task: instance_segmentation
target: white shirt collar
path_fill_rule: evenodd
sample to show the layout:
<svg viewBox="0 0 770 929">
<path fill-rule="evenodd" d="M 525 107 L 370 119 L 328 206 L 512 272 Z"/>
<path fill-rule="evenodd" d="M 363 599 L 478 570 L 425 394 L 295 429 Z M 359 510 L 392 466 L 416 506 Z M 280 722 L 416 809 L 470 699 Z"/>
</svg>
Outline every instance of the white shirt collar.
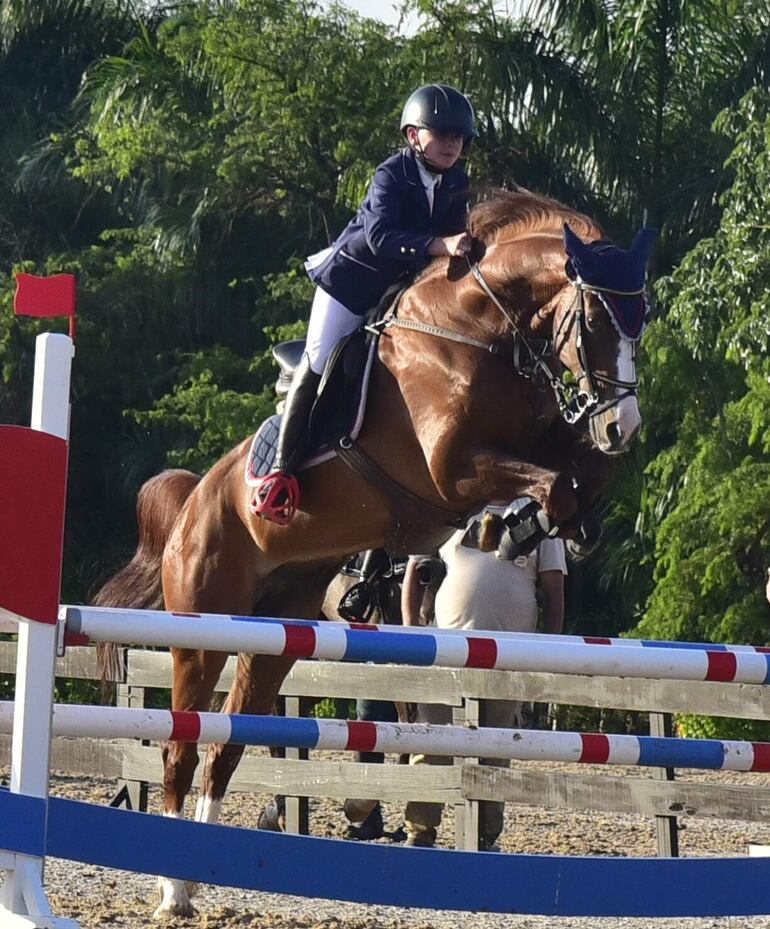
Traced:
<svg viewBox="0 0 770 929">
<path fill-rule="evenodd" d="M 426 169 L 418 159 L 416 163 L 423 185 L 426 189 L 439 186 L 442 176 L 439 174 L 434 174 Z"/>
</svg>

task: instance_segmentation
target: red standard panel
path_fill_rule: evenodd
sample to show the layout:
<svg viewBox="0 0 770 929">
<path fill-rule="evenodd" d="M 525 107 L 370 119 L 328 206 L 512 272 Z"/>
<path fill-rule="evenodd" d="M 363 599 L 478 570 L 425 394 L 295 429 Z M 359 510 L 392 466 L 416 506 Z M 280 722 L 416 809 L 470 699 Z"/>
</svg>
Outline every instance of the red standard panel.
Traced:
<svg viewBox="0 0 770 929">
<path fill-rule="evenodd" d="M 0 425 L 0 606 L 23 617 L 45 623 L 55 623 L 59 610 L 67 468 L 67 443 L 58 436 L 24 427 Z"/>
</svg>

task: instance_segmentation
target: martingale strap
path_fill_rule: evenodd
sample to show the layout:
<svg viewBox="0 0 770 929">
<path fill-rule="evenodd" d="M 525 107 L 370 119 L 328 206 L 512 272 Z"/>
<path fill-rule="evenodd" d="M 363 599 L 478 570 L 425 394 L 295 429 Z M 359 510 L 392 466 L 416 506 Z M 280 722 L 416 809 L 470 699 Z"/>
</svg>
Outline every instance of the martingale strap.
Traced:
<svg viewBox="0 0 770 929">
<path fill-rule="evenodd" d="M 497 354 L 501 347 L 495 343 L 488 343 L 445 328 L 412 320 L 404 319 L 394 316 L 390 316 L 379 322 L 366 327 L 370 331 L 379 332 L 388 328 L 395 327 L 408 329 L 428 334 L 460 343 L 483 349 L 491 354 Z"/>
</svg>

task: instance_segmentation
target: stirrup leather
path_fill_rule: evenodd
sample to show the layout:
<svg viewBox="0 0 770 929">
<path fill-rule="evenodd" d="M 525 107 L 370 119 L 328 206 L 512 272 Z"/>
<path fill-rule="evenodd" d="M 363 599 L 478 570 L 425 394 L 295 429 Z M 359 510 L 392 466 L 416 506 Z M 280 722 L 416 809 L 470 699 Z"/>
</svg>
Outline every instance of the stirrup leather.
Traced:
<svg viewBox="0 0 770 929">
<path fill-rule="evenodd" d="M 299 505 L 300 493 L 298 481 L 294 475 L 287 475 L 282 471 L 278 470 L 265 475 L 257 486 L 250 507 L 253 513 L 279 525 L 287 525 L 292 519 Z"/>
</svg>

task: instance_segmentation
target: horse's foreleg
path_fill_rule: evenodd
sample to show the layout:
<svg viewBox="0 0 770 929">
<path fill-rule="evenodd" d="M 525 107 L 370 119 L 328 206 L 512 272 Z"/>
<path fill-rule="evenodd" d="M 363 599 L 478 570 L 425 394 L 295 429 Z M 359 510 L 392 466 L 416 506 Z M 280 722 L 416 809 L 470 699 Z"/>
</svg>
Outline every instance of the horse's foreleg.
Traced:
<svg viewBox="0 0 770 929">
<path fill-rule="evenodd" d="M 227 654 L 172 649 L 174 668 L 173 677 L 172 706 L 174 710 L 206 710 L 209 706 L 213 692 L 227 658 Z M 198 744 L 185 742 L 169 742 L 164 745 L 162 752 L 164 771 L 163 775 L 165 815 L 178 818 L 183 816 L 185 799 L 191 788 L 198 761 Z M 189 916 L 195 913 L 189 899 L 192 888 L 183 881 L 160 877 L 158 883 L 161 900 L 153 916 L 160 919 L 172 916 Z"/>
<path fill-rule="evenodd" d="M 538 503 L 553 524 L 562 523 L 571 517 L 579 506 L 570 473 L 545 468 L 525 462 L 488 453 L 479 453 L 471 459 L 472 477 L 460 478 L 456 483 L 457 492 L 461 498 L 480 503 L 499 502 L 509 502 L 521 497 L 530 497 Z"/>
<path fill-rule="evenodd" d="M 574 450 L 573 459 L 573 468 L 576 479 L 576 491 L 578 498 L 580 512 L 587 512 L 592 508 L 609 484 L 615 468 L 615 460 L 596 449 L 592 447 L 579 446 Z"/>
<path fill-rule="evenodd" d="M 579 438 L 563 420 L 558 420 L 541 440 L 533 451 L 533 460 L 542 468 L 568 471 L 573 479 L 577 505 L 576 513 L 567 521 L 571 524 L 579 525 L 581 516 L 590 512 L 595 503 L 609 483 L 615 467 L 616 459 L 604 453 L 594 446 Z"/>
<path fill-rule="evenodd" d="M 602 533 L 601 522 L 594 512 L 594 508 L 610 481 L 615 465 L 612 459 L 594 448 L 579 446 L 575 449 L 573 461 L 578 508 L 577 512 L 564 525 L 562 535 L 568 542 L 569 549 L 573 556 L 578 559 L 585 557 L 597 546 Z"/>
<path fill-rule="evenodd" d="M 553 469 L 514 459 L 484 453 L 475 455 L 472 460 L 475 477 L 458 480 L 457 487 L 459 492 L 467 495 L 476 494 L 476 501 L 512 505 L 502 517 L 489 515 L 469 528 L 463 543 L 486 550 L 496 547 L 498 556 L 505 560 L 511 560 L 521 554 L 528 554 L 548 535 L 553 534 L 557 527 L 573 517 L 578 508 L 578 499 L 574 489 L 571 471 Z"/>
</svg>

